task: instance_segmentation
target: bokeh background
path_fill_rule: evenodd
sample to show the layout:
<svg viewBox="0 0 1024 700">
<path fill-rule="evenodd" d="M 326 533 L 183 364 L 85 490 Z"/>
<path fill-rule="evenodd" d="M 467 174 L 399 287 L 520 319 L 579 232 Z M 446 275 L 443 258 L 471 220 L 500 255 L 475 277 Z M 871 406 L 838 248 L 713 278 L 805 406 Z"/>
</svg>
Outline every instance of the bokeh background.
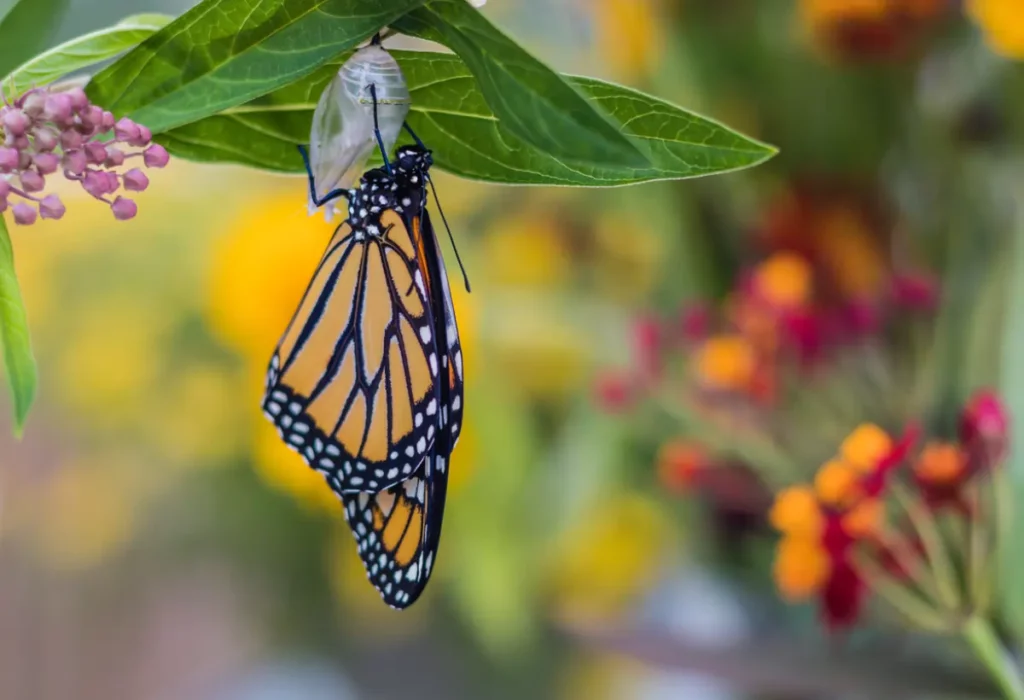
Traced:
<svg viewBox="0 0 1024 700">
<path fill-rule="evenodd" d="M 607 0 L 490 0 L 484 12 L 559 70 L 613 79 L 709 115 L 781 148 L 778 158 L 755 170 L 702 180 L 603 190 L 498 187 L 437 175 L 437 186 L 474 288 L 468 295 L 452 277 L 468 372 L 465 431 L 455 454 L 440 560 L 424 598 L 402 614 L 386 608 L 366 580 L 336 500 L 322 481 L 284 446 L 257 410 L 266 362 L 331 232 L 320 217 L 307 217 L 304 181 L 242 169 L 175 162 L 153 176 L 136 220 L 123 224 L 68 187 L 65 219 L 11 230 L 41 374 L 41 394 L 22 442 L 0 430 L 0 697 L 22 700 L 178 699 L 235 700 L 406 698 L 710 699 L 756 697 L 911 697 L 911 692 L 861 684 L 926 680 L 939 652 L 896 631 L 827 638 L 810 606 L 786 606 L 772 590 L 771 537 L 762 530 L 759 491 L 733 479 L 710 494 L 690 483 L 696 469 L 737 458 L 732 439 L 699 430 L 669 393 L 684 390 L 647 365 L 652 348 L 693 380 L 737 389 L 776 424 L 784 454 L 755 454 L 759 479 L 772 487 L 810 475 L 837 440 L 863 419 L 885 420 L 941 403 L 949 382 L 912 379 L 922 367 L 957 368 L 956 387 L 997 380 L 1008 247 L 1020 216 L 1024 30 L 1020 0 Z M 772 289 L 786 298 L 811 296 L 836 315 L 814 346 L 842 350 L 814 372 L 761 373 L 736 343 L 701 345 L 752 269 L 773 258 Z M 61 38 L 104 26 L 133 11 L 180 12 L 191 3 L 181 0 L 72 0 Z M 936 347 L 934 328 L 952 307 L 960 330 L 955 350 Z M 794 268 L 772 255 L 794 249 L 814 265 Z M 844 650 L 810 665 L 803 653 L 825 645 Z M 881 308 L 898 315 L 883 333 L 870 323 Z M 729 414 L 745 426 L 746 402 Z"/>
</svg>

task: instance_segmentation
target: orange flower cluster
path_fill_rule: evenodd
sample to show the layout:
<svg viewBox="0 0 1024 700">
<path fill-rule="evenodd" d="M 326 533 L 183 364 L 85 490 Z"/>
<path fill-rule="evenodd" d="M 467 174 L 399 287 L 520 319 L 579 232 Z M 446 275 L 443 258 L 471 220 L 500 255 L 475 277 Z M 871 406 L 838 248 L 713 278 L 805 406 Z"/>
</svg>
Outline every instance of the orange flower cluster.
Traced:
<svg viewBox="0 0 1024 700">
<path fill-rule="evenodd" d="M 882 500 L 887 480 L 892 471 L 905 460 L 913 440 L 913 430 L 896 444 L 882 428 L 872 424 L 864 424 L 855 429 L 841 444 L 838 455 L 819 468 L 812 486 L 795 486 L 780 492 L 769 514 L 770 522 L 782 535 L 777 551 L 774 574 L 780 593 L 789 600 L 802 600 L 820 594 L 824 619 L 830 627 L 847 625 L 855 620 L 862 604 L 865 588 L 852 560 L 853 549 L 859 542 L 876 540 L 885 523 L 885 508 Z"/>
<path fill-rule="evenodd" d="M 995 466 L 1006 454 L 1008 421 L 1002 403 L 992 392 L 982 391 L 974 395 L 961 414 L 958 440 L 929 440 L 913 455 L 917 429 L 909 429 L 898 442 L 873 423 L 859 426 L 841 443 L 837 455 L 819 468 L 811 485 L 792 486 L 778 494 L 769 514 L 770 524 L 782 535 L 776 551 L 774 578 L 781 595 L 792 602 L 818 597 L 824 622 L 832 629 L 855 623 L 868 590 L 863 571 L 856 564 L 857 553 L 869 557 L 882 569 L 901 579 L 918 567 L 906 557 L 918 557 L 921 539 L 919 531 L 903 532 L 909 524 L 887 517 L 886 498 L 890 485 L 898 480 L 914 487 L 913 495 L 932 512 L 949 508 L 965 517 L 981 517 L 969 509 L 964 490 L 971 478 Z M 909 543 L 901 552 L 892 550 L 891 542 Z M 905 475 L 900 468 L 910 466 Z"/>
</svg>

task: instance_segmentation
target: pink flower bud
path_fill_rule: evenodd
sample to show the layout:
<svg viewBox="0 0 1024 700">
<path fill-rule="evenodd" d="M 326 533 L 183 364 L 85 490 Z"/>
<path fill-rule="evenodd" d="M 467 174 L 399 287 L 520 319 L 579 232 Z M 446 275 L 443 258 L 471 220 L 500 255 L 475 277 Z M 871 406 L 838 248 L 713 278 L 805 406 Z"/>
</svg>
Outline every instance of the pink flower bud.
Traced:
<svg viewBox="0 0 1024 700">
<path fill-rule="evenodd" d="M 33 156 L 34 163 L 39 172 L 44 175 L 55 173 L 60 164 L 60 159 L 56 154 L 50 153 L 40 153 Z"/>
<path fill-rule="evenodd" d="M 18 168 L 23 170 L 29 168 L 32 163 L 32 156 L 28 150 L 18 150 Z"/>
<path fill-rule="evenodd" d="M 83 188 L 91 195 L 98 198 L 106 194 L 108 184 L 104 173 L 91 170 L 86 172 L 82 182 Z"/>
<path fill-rule="evenodd" d="M 30 124 L 30 120 L 23 111 L 15 108 L 9 108 L 5 110 L 2 118 L 4 129 L 8 134 L 16 136 L 23 136 L 26 132 Z"/>
<path fill-rule="evenodd" d="M 107 111 L 103 111 L 101 117 L 101 127 L 104 132 L 109 131 L 113 129 L 115 125 L 115 120 L 114 116 L 111 112 Z"/>
<path fill-rule="evenodd" d="M 5 178 L 0 178 L 0 198 L 5 198 L 10 194 L 11 188 L 10 184 Z"/>
<path fill-rule="evenodd" d="M 46 128 L 42 128 L 35 132 L 34 146 L 36 150 L 42 152 L 49 152 L 54 150 L 58 144 L 58 139 L 52 130 Z"/>
<path fill-rule="evenodd" d="M 122 119 L 118 120 L 114 126 L 115 136 L 117 140 L 124 141 L 130 143 L 137 141 L 140 136 L 140 130 L 138 125 L 134 121 L 124 116 Z"/>
<path fill-rule="evenodd" d="M 920 272 L 909 272 L 893 276 L 891 293 L 895 304 L 906 310 L 925 313 L 934 311 L 938 307 L 940 289 L 938 281 L 934 276 Z"/>
<path fill-rule="evenodd" d="M 139 142 L 133 145 L 140 147 L 148 146 L 152 140 L 152 133 L 149 128 L 139 123 L 140 135 Z"/>
<path fill-rule="evenodd" d="M 4 197 L 0 197 L 0 214 L 6 211 L 8 207 L 8 201 L 6 196 Z"/>
<path fill-rule="evenodd" d="M 633 325 L 633 342 L 635 365 L 642 377 L 646 379 L 652 379 L 658 375 L 661 369 L 662 329 L 657 319 L 650 317 L 643 317 L 635 321 Z"/>
<path fill-rule="evenodd" d="M 65 150 L 81 148 L 84 142 L 84 138 L 82 134 L 75 130 L 66 130 L 61 133 L 60 140 L 62 145 Z"/>
<path fill-rule="evenodd" d="M 47 120 L 52 121 L 60 125 L 68 125 L 72 122 L 73 113 L 71 98 L 67 94 L 61 93 L 51 94 L 47 97 L 44 112 L 44 116 Z"/>
<path fill-rule="evenodd" d="M 975 462 L 982 461 L 978 466 L 990 466 L 1002 460 L 1005 456 L 1009 441 L 1009 416 L 1005 405 L 997 394 L 991 390 L 984 389 L 976 392 L 967 403 L 962 412 L 959 421 L 959 438 Z"/>
<path fill-rule="evenodd" d="M 82 174 L 86 169 L 88 164 L 86 155 L 81 150 L 74 150 L 65 152 L 62 162 L 63 168 L 70 174 L 78 176 Z"/>
<path fill-rule="evenodd" d="M 80 87 L 75 87 L 65 92 L 70 98 L 72 109 L 77 112 L 83 110 L 90 104 L 87 96 L 84 90 Z"/>
<path fill-rule="evenodd" d="M 9 172 L 18 168 L 19 164 L 19 153 L 16 149 L 8 147 L 0 147 L 0 172 Z"/>
<path fill-rule="evenodd" d="M 119 176 L 115 173 L 110 171 L 100 173 L 105 176 L 107 183 L 106 189 L 107 193 L 114 193 L 120 188 L 121 184 Z"/>
<path fill-rule="evenodd" d="M 21 101 L 21 108 L 29 117 L 34 118 L 41 116 L 44 111 L 46 103 L 46 93 L 38 89 L 31 91 L 24 96 Z"/>
<path fill-rule="evenodd" d="M 20 151 L 27 151 L 31 146 L 27 136 L 23 135 L 19 136 L 14 136 L 11 134 L 7 134 L 4 145 L 15 148 Z"/>
<path fill-rule="evenodd" d="M 144 162 L 147 167 L 160 168 L 166 166 L 169 161 L 169 155 L 165 148 L 158 144 L 153 144 L 144 151 Z"/>
<path fill-rule="evenodd" d="M 149 178 L 139 169 L 135 168 L 130 170 L 123 175 L 124 186 L 126 190 L 140 192 L 145 190 L 149 184 Z"/>
<path fill-rule="evenodd" d="M 24 170 L 19 175 L 23 189 L 27 192 L 40 192 L 45 186 L 45 179 L 42 174 L 34 170 Z"/>
<path fill-rule="evenodd" d="M 81 124 L 80 130 L 90 134 L 94 134 L 98 131 L 102 131 L 102 119 L 103 111 L 98 107 L 94 105 L 89 105 L 80 112 L 79 117 Z"/>
<path fill-rule="evenodd" d="M 116 219 L 121 220 L 127 220 L 135 217 L 137 213 L 137 205 L 133 200 L 122 197 L 117 197 L 111 206 L 112 211 Z"/>
<path fill-rule="evenodd" d="M 19 202 L 12 207 L 12 212 L 16 223 L 20 225 L 31 225 L 36 221 L 37 215 L 36 208 L 25 202 Z"/>
<path fill-rule="evenodd" d="M 66 210 L 64 205 L 60 199 L 56 194 L 52 194 L 45 197 L 40 203 L 39 208 L 40 214 L 43 219 L 52 219 L 56 220 L 62 218 Z"/>
<path fill-rule="evenodd" d="M 107 167 L 116 167 L 122 165 L 124 161 L 124 152 L 115 146 L 107 146 L 106 151 L 107 156 L 104 165 Z"/>
<path fill-rule="evenodd" d="M 101 165 L 107 160 L 107 150 L 104 144 L 96 142 L 89 142 L 84 145 L 84 150 L 89 162 L 92 164 Z"/>
</svg>

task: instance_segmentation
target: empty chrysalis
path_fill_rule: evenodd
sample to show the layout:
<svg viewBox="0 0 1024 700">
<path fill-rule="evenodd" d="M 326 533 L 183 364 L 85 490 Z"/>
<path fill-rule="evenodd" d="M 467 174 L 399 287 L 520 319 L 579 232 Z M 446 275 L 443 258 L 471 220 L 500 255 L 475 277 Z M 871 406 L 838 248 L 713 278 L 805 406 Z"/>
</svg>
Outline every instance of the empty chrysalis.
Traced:
<svg viewBox="0 0 1024 700">
<path fill-rule="evenodd" d="M 374 129 L 374 105 L 376 101 L 376 116 L 383 148 L 389 152 L 394 145 L 410 108 L 410 94 L 403 75 L 395 59 L 377 42 L 358 50 L 342 67 L 322 94 L 314 112 L 310 140 L 310 163 L 316 194 L 318 198 L 338 188 L 348 189 L 357 182 L 369 157 L 378 146 Z M 334 214 L 334 204 L 325 207 L 325 216 L 329 222 Z M 310 215 L 318 208 L 311 197 Z"/>
</svg>

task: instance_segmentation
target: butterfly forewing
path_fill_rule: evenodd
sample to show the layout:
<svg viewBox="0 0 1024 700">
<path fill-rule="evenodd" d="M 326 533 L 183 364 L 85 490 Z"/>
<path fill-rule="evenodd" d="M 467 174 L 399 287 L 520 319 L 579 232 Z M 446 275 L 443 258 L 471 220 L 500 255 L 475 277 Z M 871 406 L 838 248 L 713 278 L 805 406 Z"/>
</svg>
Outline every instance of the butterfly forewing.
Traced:
<svg viewBox="0 0 1024 700">
<path fill-rule="evenodd" d="M 435 389 L 440 371 L 436 333 L 419 248 L 400 211 L 384 209 L 377 223 L 361 226 L 342 225 L 332 239 L 298 309 L 271 359 L 263 408 L 287 444 L 300 453 L 310 466 L 324 473 L 334 490 L 375 492 L 396 485 L 414 474 L 435 440 L 443 407 L 438 401 Z"/>
</svg>

